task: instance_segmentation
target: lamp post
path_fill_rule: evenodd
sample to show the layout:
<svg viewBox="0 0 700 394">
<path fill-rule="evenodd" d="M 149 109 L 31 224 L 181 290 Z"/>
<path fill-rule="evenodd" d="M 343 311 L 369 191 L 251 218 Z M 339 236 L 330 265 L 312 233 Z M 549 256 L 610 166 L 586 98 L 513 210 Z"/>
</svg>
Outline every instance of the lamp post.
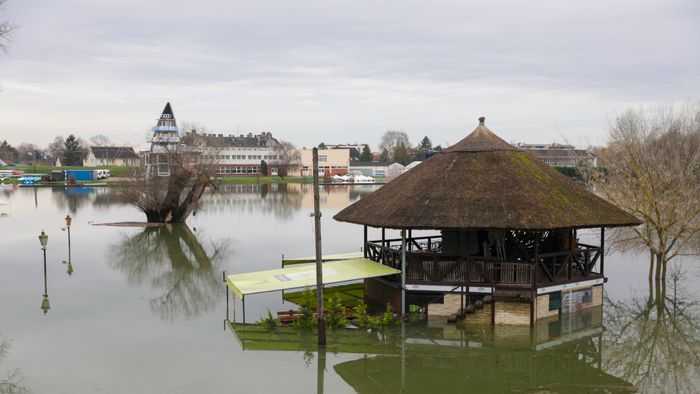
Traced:
<svg viewBox="0 0 700 394">
<path fill-rule="evenodd" d="M 69 276 L 71 276 L 73 272 L 71 253 L 71 235 L 70 230 L 72 222 L 72 218 L 68 213 L 65 219 L 66 226 L 68 237 L 68 251 L 67 272 Z"/>
<path fill-rule="evenodd" d="M 41 233 L 38 237 L 43 251 L 44 275 L 44 292 L 41 307 L 45 316 L 50 309 L 50 305 L 47 292 L 47 279 L 46 256 L 46 249 L 48 240 L 48 236 L 43 229 Z"/>
</svg>

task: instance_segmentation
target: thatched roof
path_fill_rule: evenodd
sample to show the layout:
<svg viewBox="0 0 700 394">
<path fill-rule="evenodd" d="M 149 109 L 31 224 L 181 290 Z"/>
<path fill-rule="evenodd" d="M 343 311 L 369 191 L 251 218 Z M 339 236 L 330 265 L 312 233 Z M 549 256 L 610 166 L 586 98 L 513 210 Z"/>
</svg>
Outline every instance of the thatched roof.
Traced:
<svg viewBox="0 0 700 394">
<path fill-rule="evenodd" d="M 497 136 L 485 126 L 481 117 L 480 125 L 467 137 L 440 153 L 436 154 L 366 197 L 349 206 L 334 216 L 336 220 L 378 227 L 413 229 L 504 229 L 541 230 L 565 228 L 614 227 L 641 224 L 636 218 L 597 196 L 540 160 L 533 154 L 519 150 Z"/>
</svg>

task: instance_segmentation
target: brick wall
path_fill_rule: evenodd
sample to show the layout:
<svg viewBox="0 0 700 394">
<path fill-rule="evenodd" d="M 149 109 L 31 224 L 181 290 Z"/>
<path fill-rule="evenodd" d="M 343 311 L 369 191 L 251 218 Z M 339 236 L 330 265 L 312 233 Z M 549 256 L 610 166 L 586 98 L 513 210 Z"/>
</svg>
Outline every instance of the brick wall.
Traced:
<svg viewBox="0 0 700 394">
<path fill-rule="evenodd" d="M 495 306 L 495 324 L 518 325 L 530 325 L 530 304 L 526 303 L 514 302 L 496 301 Z"/>
<path fill-rule="evenodd" d="M 491 325 L 491 316 L 492 304 L 484 304 L 483 309 L 475 309 L 474 313 L 471 314 L 467 314 L 464 320 L 466 324 Z"/>
<path fill-rule="evenodd" d="M 550 311 L 549 308 L 549 294 L 542 295 L 536 296 L 535 313 L 536 319 L 541 319 L 553 316 L 557 316 L 559 314 L 559 310 L 557 309 Z"/>
</svg>

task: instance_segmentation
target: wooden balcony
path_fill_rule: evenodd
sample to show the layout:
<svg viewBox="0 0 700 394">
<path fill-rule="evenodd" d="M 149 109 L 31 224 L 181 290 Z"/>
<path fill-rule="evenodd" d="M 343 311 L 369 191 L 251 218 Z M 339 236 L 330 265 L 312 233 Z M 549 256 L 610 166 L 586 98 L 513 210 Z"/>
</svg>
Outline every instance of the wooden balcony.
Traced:
<svg viewBox="0 0 700 394">
<path fill-rule="evenodd" d="M 407 241 L 406 262 L 406 284 L 428 285 L 469 286 L 486 286 L 502 288 L 535 288 L 584 280 L 603 278 L 603 273 L 600 267 L 601 247 L 579 244 L 576 249 L 538 254 L 529 259 L 516 261 L 499 260 L 494 257 L 468 256 L 444 253 L 440 252 L 441 240 L 439 236 L 414 238 Z M 369 241 L 366 246 L 367 257 L 377 262 L 401 270 L 401 239 L 392 239 L 381 241 Z"/>
</svg>

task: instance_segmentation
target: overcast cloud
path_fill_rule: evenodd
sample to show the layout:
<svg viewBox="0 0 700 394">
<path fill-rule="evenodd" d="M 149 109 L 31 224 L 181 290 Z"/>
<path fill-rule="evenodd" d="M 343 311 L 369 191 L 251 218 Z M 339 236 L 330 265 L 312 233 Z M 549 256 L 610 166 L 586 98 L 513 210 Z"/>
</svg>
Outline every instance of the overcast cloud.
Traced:
<svg viewBox="0 0 700 394">
<path fill-rule="evenodd" d="M 697 100 L 700 89 L 700 2 L 696 1 L 424 1 L 215 1 L 177 2 L 161 0 L 10 0 L 0 16 L 20 26 L 10 50 L 0 56 L 0 138 L 15 144 L 26 141 L 46 145 L 55 135 L 73 133 L 87 139 L 94 134 L 106 134 L 117 143 L 140 144 L 167 101 L 171 101 L 177 119 L 200 122 L 212 132 L 226 133 L 270 131 L 277 137 L 305 146 L 326 143 L 367 142 L 375 146 L 386 129 L 404 129 L 415 143 L 426 134 L 437 144 L 454 143 L 476 127 L 478 116 L 486 116 L 489 127 L 508 141 L 549 142 L 566 140 L 578 145 L 605 143 L 608 121 L 619 111 L 659 102 Z"/>
</svg>

